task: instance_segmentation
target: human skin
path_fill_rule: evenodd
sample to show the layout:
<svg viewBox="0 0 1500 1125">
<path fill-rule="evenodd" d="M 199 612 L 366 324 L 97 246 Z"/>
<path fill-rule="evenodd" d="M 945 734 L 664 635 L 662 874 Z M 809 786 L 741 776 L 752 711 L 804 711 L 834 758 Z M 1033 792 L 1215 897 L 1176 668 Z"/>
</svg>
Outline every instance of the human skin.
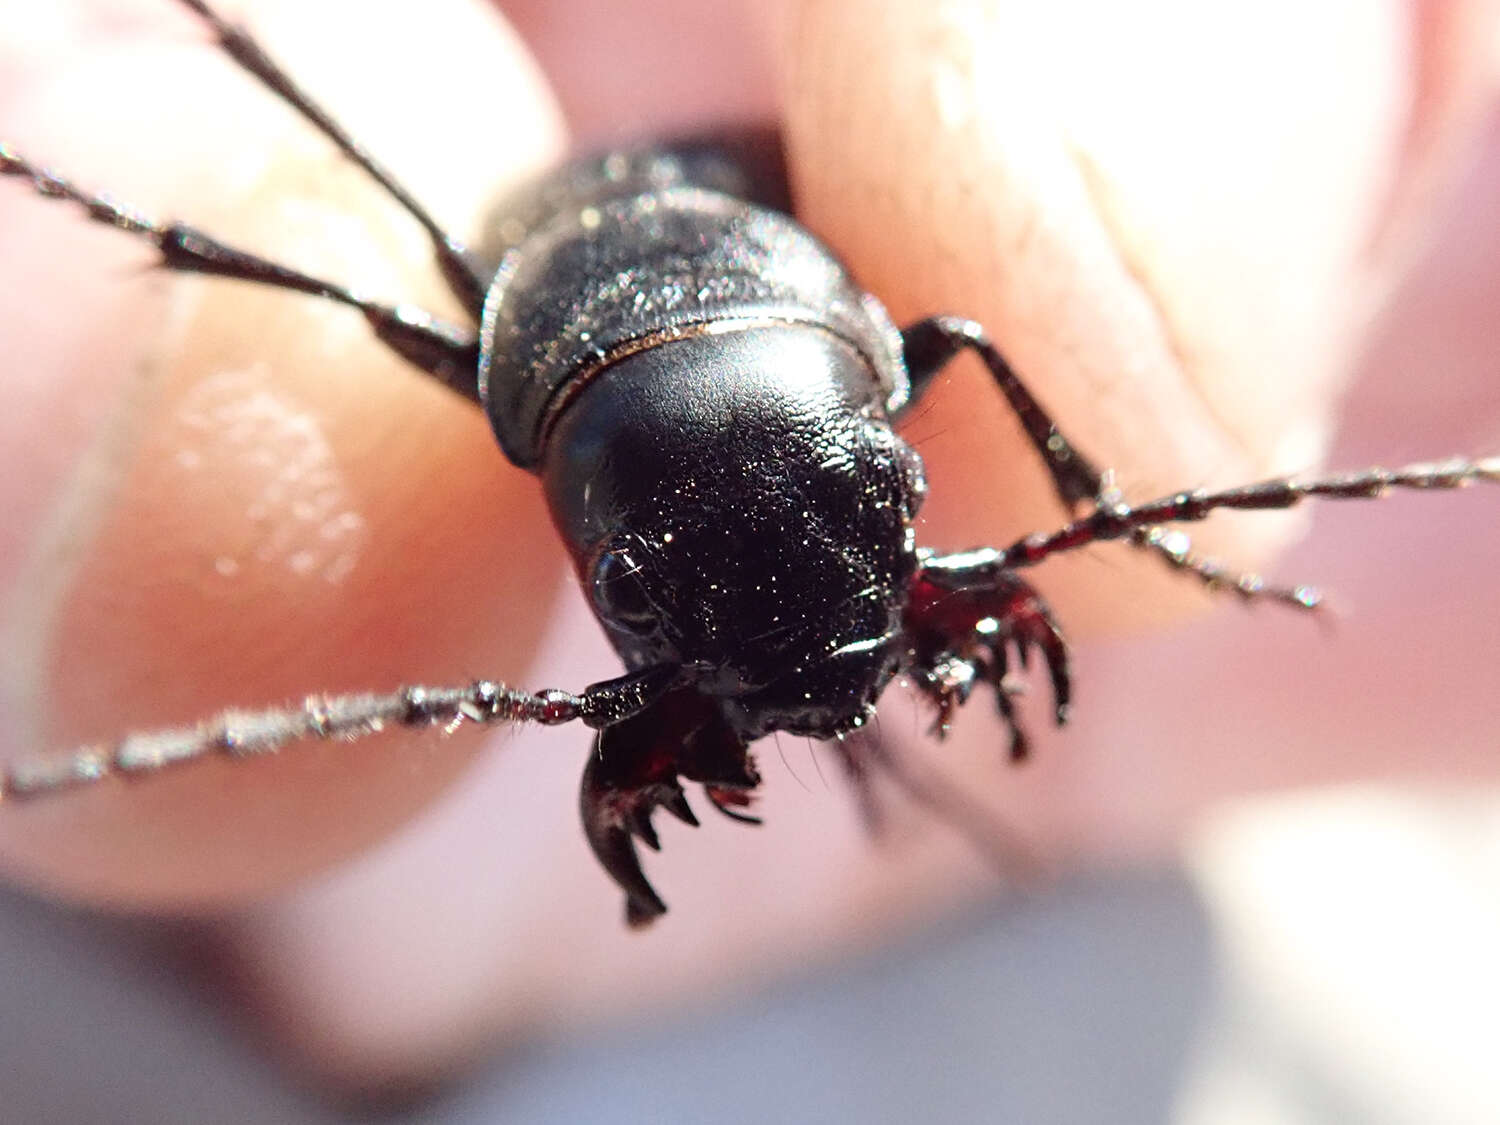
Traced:
<svg viewBox="0 0 1500 1125">
<path fill-rule="evenodd" d="M 509 5 L 588 138 L 780 113 L 801 214 L 903 322 L 939 310 L 978 318 L 1073 437 L 1136 498 L 1317 466 L 1337 425 L 1338 398 L 1387 300 L 1453 206 L 1451 187 L 1492 104 L 1492 4 L 1266 6 L 1244 27 L 1195 5 L 975 5 L 815 0 L 772 15 L 747 4 L 737 35 L 698 36 L 687 4 L 617 6 L 576 16 L 609 51 L 603 63 L 552 4 Z M 385 356 L 345 309 L 221 282 L 149 274 L 150 250 L 0 182 L 0 298 L 5 364 L 1 745 L 12 756 L 304 693 L 496 677 L 575 689 L 613 669 L 571 586 L 532 481 L 503 463 L 479 414 Z M 55 897 L 205 919 L 279 1047 L 330 1082 L 383 1086 L 450 1070 L 494 1038 L 707 995 L 915 921 L 994 882 L 963 842 L 897 803 L 890 847 L 871 849 L 827 759 L 828 790 L 803 742 L 764 747 L 766 828 L 669 831 L 650 868 L 673 911 L 648 937 L 622 932 L 616 896 L 584 849 L 572 795 L 588 732 L 566 729 L 517 735 L 399 733 L 359 747 L 312 746 L 255 764 L 214 763 L 0 813 L 0 864 L 17 883 Z M 1497 554 L 1496 519 L 1448 507 L 1440 528 L 1409 543 L 1376 534 L 1321 579 L 1374 594 L 1375 627 L 1285 680 L 1258 684 L 1259 710 L 1214 695 L 1324 641 L 1299 621 L 1199 641 L 1188 657 L 1160 639 L 1123 640 L 1207 609 L 1202 592 L 1119 547 L 1050 566 L 1036 578 L 1082 651 L 1078 725 L 1014 777 L 1001 770 L 996 719 L 981 700 L 940 754 L 950 776 L 1059 867 L 1165 854 L 1211 800 L 1264 787 L 1371 774 L 1495 776 L 1486 755 L 1500 700 L 1443 689 L 1493 651 L 1494 605 L 1473 606 Z M 201 29 L 167 3 L 55 4 L 44 27 L 5 0 L 0 125 L 18 149 L 140 205 L 320 273 L 450 314 L 419 235 L 319 141 L 203 45 Z M 438 213 L 466 232 L 495 187 L 556 158 L 569 144 L 546 82 L 491 9 L 457 0 L 426 5 L 421 24 L 350 1 L 272 2 L 243 11 L 274 52 Z M 920 541 L 941 549 L 1004 541 L 1062 518 L 1032 455 L 977 367 L 961 365 L 905 429 L 927 460 L 932 489 Z M 1410 398 L 1364 419 L 1364 433 L 1401 441 L 1390 460 L 1449 454 L 1449 436 L 1500 438 L 1500 395 L 1489 378 L 1457 389 L 1429 368 L 1424 396 L 1439 447 L 1410 436 Z M 1298 517 L 1247 516 L 1205 526 L 1197 541 L 1250 567 L 1267 562 L 1304 526 Z M 1431 269 L 1400 294 L 1449 316 L 1454 364 L 1494 297 L 1461 308 Z M 1462 541 L 1473 560 L 1442 583 L 1422 581 L 1440 533 Z M 884 722 L 895 744 L 918 743 L 918 721 L 897 708 Z M 1475 493 L 1462 501 L 1492 514 L 1500 496 Z"/>
</svg>

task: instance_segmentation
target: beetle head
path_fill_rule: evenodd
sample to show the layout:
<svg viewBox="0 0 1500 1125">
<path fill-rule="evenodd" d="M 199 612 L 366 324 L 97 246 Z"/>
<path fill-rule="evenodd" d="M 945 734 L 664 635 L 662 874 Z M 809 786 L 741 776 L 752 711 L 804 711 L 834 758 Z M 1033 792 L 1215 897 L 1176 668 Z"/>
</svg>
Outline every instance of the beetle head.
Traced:
<svg viewBox="0 0 1500 1125">
<path fill-rule="evenodd" d="M 853 349 L 824 330 L 796 324 L 685 338 L 637 353 L 602 372 L 576 398 L 553 428 L 542 470 L 550 502 L 594 609 L 628 666 L 679 665 L 701 693 L 721 701 L 726 719 L 747 741 L 777 729 L 825 737 L 861 724 L 898 665 L 902 653 L 901 618 L 916 560 L 911 521 L 924 493 L 920 459 L 891 429 L 862 360 Z"/>
</svg>

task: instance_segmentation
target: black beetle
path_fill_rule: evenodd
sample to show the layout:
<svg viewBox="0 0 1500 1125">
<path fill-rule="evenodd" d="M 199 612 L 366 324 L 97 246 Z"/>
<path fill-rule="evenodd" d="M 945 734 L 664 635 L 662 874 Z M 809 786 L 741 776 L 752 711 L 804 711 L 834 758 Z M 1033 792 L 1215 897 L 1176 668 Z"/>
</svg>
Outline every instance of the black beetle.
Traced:
<svg viewBox="0 0 1500 1125">
<path fill-rule="evenodd" d="M 974 322 L 934 316 L 900 330 L 818 242 L 762 197 L 728 152 L 696 145 L 611 152 L 575 162 L 533 184 L 504 207 L 495 257 L 483 260 L 453 240 L 242 32 L 196 0 L 183 0 L 212 26 L 226 50 L 368 170 L 431 234 L 446 280 L 480 329 L 457 328 L 245 253 L 183 224 L 160 225 L 74 186 L 0 145 L 0 171 L 83 205 L 91 217 L 155 242 L 167 268 L 225 276 L 323 296 L 361 310 L 379 338 L 412 363 L 483 406 L 509 460 L 540 475 L 555 522 L 627 674 L 581 692 L 520 692 L 485 681 L 463 689 L 408 688 L 390 695 L 317 698 L 296 709 L 227 714 L 188 729 L 130 736 L 115 745 L 12 767 L 2 780 L 5 796 L 20 796 L 217 752 L 257 753 L 305 736 L 351 736 L 392 723 L 580 719 L 601 731 L 582 783 L 583 824 L 595 853 L 626 893 L 628 920 L 644 924 L 666 909 L 643 876 L 632 838 L 656 845 L 651 816 L 658 805 L 693 823 L 681 781 L 700 782 L 713 805 L 739 819 L 758 780 L 748 744 L 777 730 L 834 740 L 865 725 L 889 681 L 906 674 L 937 708 L 940 734 L 976 685 L 988 685 L 1011 730 L 1012 756 L 1027 752 L 1007 683 L 1013 662 L 1039 650 L 1051 677 L 1056 721 L 1065 721 L 1071 693 L 1067 647 L 1049 608 L 1016 571 L 1097 540 L 1124 539 L 1209 583 L 1314 609 L 1317 593 L 1226 573 L 1159 526 L 1225 508 L 1285 508 L 1310 495 L 1363 499 L 1394 487 L 1445 488 L 1500 476 L 1500 463 L 1456 461 L 1307 481 L 1276 480 L 1221 492 L 1186 492 L 1131 506 L 1059 430 Z M 938 556 L 917 546 L 911 525 L 925 492 L 920 458 L 891 426 L 960 350 L 977 352 L 1022 423 L 1074 522 L 1005 547 Z"/>
</svg>

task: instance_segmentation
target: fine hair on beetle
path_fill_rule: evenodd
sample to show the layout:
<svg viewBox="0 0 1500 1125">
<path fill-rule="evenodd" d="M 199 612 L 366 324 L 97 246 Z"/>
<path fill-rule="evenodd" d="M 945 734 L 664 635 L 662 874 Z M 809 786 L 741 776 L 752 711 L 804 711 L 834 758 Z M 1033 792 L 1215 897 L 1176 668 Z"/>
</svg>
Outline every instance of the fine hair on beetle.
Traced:
<svg viewBox="0 0 1500 1125">
<path fill-rule="evenodd" d="M 182 0 L 239 66 L 309 122 L 420 224 L 467 321 L 457 325 L 229 245 L 183 222 L 160 222 L 74 183 L 0 142 L 0 174 L 26 181 L 37 194 L 82 206 L 87 218 L 153 244 L 164 267 L 302 293 L 350 307 L 389 350 L 484 411 L 506 460 L 536 477 L 593 611 L 626 671 L 580 690 L 526 691 L 495 682 L 309 698 L 296 706 L 226 711 L 201 722 L 19 762 L 0 772 L 0 798 L 20 800 L 218 754 L 254 757 L 301 739 L 354 739 L 391 726 L 581 722 L 596 732 L 583 772 L 579 808 L 590 849 L 624 894 L 627 922 L 644 926 L 667 910 L 642 869 L 637 843 L 657 849 L 656 809 L 696 825 L 684 781 L 727 817 L 744 822 L 760 779 L 750 745 L 780 731 L 826 741 L 857 785 L 882 770 L 916 798 L 963 819 L 962 799 L 910 770 L 877 740 L 859 738 L 887 686 L 899 677 L 932 705 L 939 739 L 977 688 L 991 699 L 1008 730 L 1011 759 L 1029 754 L 1014 676 L 1036 663 L 1049 679 L 1052 720 L 1065 723 L 1074 697 L 1069 652 L 1060 622 L 1023 572 L 1057 554 L 1116 539 L 1210 588 L 1315 613 L 1322 599 L 1311 586 L 1274 584 L 1195 553 L 1186 535 L 1166 528 L 1224 509 L 1283 510 L 1310 498 L 1370 499 L 1393 489 L 1447 489 L 1500 478 L 1500 458 L 1463 459 L 1126 500 L 1109 472 L 1079 450 L 1014 371 L 981 325 L 957 315 L 931 316 L 902 327 L 789 212 L 783 183 L 737 139 L 633 147 L 579 157 L 517 189 L 502 206 L 482 256 L 451 235 L 244 31 L 201 0 Z M 1063 514 L 1058 527 L 995 546 L 940 553 L 916 542 L 915 520 L 928 489 L 921 456 L 896 430 L 955 356 L 968 351 L 982 363 L 1047 473 Z"/>
</svg>

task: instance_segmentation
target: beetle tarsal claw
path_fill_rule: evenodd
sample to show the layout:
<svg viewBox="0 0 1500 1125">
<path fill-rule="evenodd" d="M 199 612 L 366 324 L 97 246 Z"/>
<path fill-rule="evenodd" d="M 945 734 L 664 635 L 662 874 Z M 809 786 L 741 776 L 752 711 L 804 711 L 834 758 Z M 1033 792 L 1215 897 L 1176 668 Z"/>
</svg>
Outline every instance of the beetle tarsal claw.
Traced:
<svg viewBox="0 0 1500 1125">
<path fill-rule="evenodd" d="M 906 623 L 914 644 L 914 683 L 937 707 L 936 735 L 945 736 L 957 708 L 966 702 L 976 683 L 987 683 L 994 689 L 998 711 L 1010 730 L 1009 757 L 1016 762 L 1027 758 L 1031 747 L 1014 699 L 1024 693 L 1025 684 L 1011 673 L 1011 653 L 1022 670 L 1029 671 L 1033 649 L 1039 654 L 1053 689 L 1054 718 L 1059 726 L 1067 721 L 1071 695 L 1070 657 L 1067 644 L 1049 607 L 1031 586 L 1011 571 L 995 571 L 986 552 L 928 558 L 914 582 Z"/>
</svg>

